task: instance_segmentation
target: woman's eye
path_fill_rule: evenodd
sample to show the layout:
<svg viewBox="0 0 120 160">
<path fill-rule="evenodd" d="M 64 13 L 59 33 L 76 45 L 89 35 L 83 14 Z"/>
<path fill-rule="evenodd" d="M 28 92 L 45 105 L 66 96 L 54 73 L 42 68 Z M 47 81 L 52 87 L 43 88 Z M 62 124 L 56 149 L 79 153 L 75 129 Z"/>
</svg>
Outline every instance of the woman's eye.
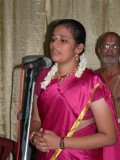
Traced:
<svg viewBox="0 0 120 160">
<path fill-rule="evenodd" d="M 51 40 L 52 41 L 54 41 L 56 39 L 52 37 Z"/>
<path fill-rule="evenodd" d="M 59 42 L 63 43 L 67 43 L 69 41 L 66 39 L 61 38 L 57 38 L 54 36 L 52 37 L 51 38 L 51 42 L 59 41 Z"/>
<path fill-rule="evenodd" d="M 62 39 L 61 38 L 61 42 L 66 43 L 67 41 L 68 40 Z"/>
</svg>

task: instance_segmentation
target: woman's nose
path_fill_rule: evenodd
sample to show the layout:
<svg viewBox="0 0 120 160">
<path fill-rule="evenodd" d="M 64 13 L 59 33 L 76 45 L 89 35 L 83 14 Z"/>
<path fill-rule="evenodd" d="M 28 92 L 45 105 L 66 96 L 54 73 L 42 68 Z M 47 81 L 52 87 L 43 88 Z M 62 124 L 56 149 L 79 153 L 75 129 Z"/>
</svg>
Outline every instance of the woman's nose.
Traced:
<svg viewBox="0 0 120 160">
<path fill-rule="evenodd" d="M 53 44 L 53 46 L 58 46 L 59 44 L 59 40 L 58 39 L 54 39 Z"/>
</svg>

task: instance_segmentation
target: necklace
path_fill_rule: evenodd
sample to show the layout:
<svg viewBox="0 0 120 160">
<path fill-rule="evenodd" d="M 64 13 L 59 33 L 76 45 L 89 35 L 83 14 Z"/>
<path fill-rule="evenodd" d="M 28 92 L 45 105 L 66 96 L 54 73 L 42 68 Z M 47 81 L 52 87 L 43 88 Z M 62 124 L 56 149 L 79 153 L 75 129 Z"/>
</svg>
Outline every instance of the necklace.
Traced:
<svg viewBox="0 0 120 160">
<path fill-rule="evenodd" d="M 76 69 L 73 70 L 73 71 L 65 75 L 60 75 L 58 71 L 56 74 L 57 74 L 57 78 L 59 82 L 61 82 L 65 80 L 66 78 L 70 76 L 78 70 Z"/>
<path fill-rule="evenodd" d="M 42 84 L 40 84 L 42 89 L 46 89 L 46 88 L 50 83 L 53 78 L 57 72 L 58 70 L 58 65 L 56 62 L 51 68 L 51 69 L 48 73 L 47 75 L 41 83 Z M 83 53 L 80 57 L 80 61 L 79 64 L 78 69 L 74 71 L 75 73 L 75 77 L 80 78 L 86 68 L 87 64 L 86 58 L 85 57 Z M 67 78 L 69 76 L 71 76 L 69 75 L 64 77 Z M 72 73 L 73 73 L 72 71 L 71 75 Z"/>
</svg>

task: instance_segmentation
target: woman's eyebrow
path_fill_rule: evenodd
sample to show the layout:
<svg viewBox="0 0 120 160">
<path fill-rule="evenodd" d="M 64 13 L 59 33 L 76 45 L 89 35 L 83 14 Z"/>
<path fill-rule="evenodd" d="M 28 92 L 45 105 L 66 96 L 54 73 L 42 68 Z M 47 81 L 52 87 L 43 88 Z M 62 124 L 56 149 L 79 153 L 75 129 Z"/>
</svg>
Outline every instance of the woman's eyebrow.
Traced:
<svg viewBox="0 0 120 160">
<path fill-rule="evenodd" d="M 62 38 L 60 37 L 64 38 L 72 38 L 72 36 L 70 37 L 70 36 L 58 35 L 53 34 L 52 37 L 55 37 Z"/>
</svg>

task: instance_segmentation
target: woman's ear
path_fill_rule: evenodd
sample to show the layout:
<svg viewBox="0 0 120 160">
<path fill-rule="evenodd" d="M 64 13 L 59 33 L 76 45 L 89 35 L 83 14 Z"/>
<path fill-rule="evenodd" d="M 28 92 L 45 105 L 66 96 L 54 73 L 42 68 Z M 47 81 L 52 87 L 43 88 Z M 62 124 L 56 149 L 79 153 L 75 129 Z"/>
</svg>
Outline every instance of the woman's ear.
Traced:
<svg viewBox="0 0 120 160">
<path fill-rule="evenodd" d="M 84 46 L 85 47 L 83 43 L 79 43 L 81 44 L 77 44 L 75 48 L 75 53 L 79 54 L 80 53 L 84 50 Z"/>
</svg>

